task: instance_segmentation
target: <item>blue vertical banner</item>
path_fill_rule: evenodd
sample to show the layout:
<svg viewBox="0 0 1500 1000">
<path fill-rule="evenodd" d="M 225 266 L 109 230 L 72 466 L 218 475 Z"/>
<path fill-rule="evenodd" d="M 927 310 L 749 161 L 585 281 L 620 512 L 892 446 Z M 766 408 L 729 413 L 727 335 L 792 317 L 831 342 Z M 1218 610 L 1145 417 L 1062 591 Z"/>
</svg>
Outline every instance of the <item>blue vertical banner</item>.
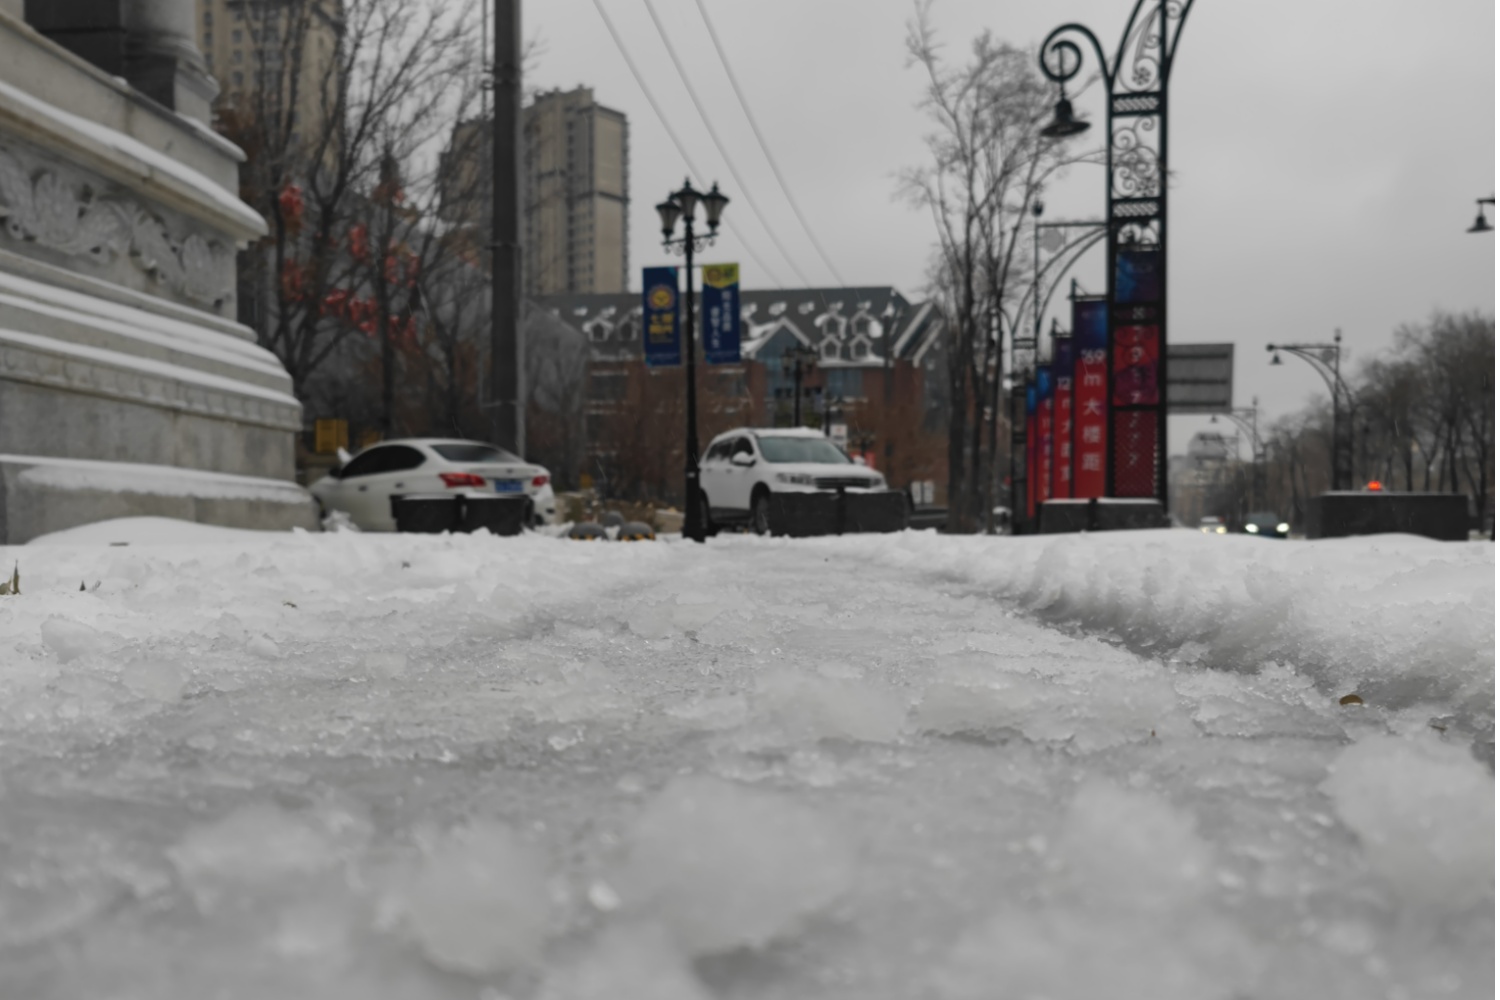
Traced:
<svg viewBox="0 0 1500 1000">
<path fill-rule="evenodd" d="M 738 264 L 703 265 L 703 338 L 705 359 L 710 364 L 733 364 L 741 362 L 739 283 Z"/>
<path fill-rule="evenodd" d="M 681 366 L 683 360 L 677 271 L 675 267 L 643 267 L 643 305 L 642 328 L 644 362 L 651 367 Z"/>
</svg>

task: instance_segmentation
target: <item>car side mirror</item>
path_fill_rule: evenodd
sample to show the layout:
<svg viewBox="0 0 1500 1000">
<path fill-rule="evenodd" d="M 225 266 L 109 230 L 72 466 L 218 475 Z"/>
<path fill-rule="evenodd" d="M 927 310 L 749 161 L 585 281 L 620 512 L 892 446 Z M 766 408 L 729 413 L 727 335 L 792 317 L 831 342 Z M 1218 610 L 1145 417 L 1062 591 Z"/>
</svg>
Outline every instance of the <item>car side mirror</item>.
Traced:
<svg viewBox="0 0 1500 1000">
<path fill-rule="evenodd" d="M 749 453 L 741 452 L 737 452 L 731 458 L 731 463 L 737 466 L 748 467 L 755 465 L 756 461 L 755 457 Z"/>
</svg>

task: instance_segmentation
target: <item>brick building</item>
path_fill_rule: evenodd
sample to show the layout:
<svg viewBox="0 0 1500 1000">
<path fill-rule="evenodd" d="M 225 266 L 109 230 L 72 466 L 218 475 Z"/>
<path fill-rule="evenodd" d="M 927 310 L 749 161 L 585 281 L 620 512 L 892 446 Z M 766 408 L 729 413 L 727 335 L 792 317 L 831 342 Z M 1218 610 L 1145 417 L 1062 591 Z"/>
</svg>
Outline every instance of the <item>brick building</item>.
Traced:
<svg viewBox="0 0 1500 1000">
<path fill-rule="evenodd" d="M 864 453 L 897 488 L 922 480 L 946 481 L 944 439 L 947 409 L 941 316 L 933 302 L 912 303 L 890 286 L 788 290 L 745 290 L 741 292 L 742 362 L 734 365 L 700 365 L 699 391 L 700 444 L 732 426 L 789 426 L 794 422 L 794 378 L 782 359 L 796 348 L 816 355 L 802 379 L 802 419 L 809 427 L 843 423 L 848 429 L 850 450 Z M 641 359 L 641 303 L 639 293 L 538 296 L 535 303 L 586 334 L 590 351 L 586 420 L 590 474 L 627 485 L 627 491 L 670 497 L 680 488 L 683 409 L 682 368 L 648 369 Z M 624 453 L 639 449 L 638 460 Z"/>
</svg>

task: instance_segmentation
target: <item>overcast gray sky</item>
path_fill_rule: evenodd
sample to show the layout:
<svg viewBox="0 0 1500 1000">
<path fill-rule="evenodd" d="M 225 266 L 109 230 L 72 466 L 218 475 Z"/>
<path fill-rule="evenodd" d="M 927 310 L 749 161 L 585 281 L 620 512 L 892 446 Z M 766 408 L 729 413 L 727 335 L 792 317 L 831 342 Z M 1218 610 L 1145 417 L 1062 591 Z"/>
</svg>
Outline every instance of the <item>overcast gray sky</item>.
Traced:
<svg viewBox="0 0 1500 1000">
<path fill-rule="evenodd" d="M 1357 362 L 1389 346 L 1396 325 L 1425 319 L 1435 308 L 1494 310 L 1495 237 L 1464 232 L 1495 185 L 1495 5 L 1493 0 L 1443 0 L 1422 5 L 1386 0 L 1197 0 L 1184 30 L 1171 81 L 1170 340 L 1236 343 L 1236 405 L 1258 396 L 1268 417 L 1294 411 L 1324 389 L 1313 370 L 1299 361 L 1267 368 L 1267 340 L 1326 340 L 1340 326 Z M 921 299 L 934 235 L 931 219 L 896 197 L 896 172 L 925 160 L 921 71 L 906 65 L 904 40 L 911 0 L 707 0 L 711 17 L 772 151 L 815 234 L 847 284 L 892 286 Z M 741 261 L 745 287 L 795 287 L 838 283 L 801 230 L 736 101 L 693 0 L 652 0 L 752 198 L 793 258 L 787 262 L 756 219 L 685 92 L 643 0 L 604 0 L 610 19 L 701 174 L 695 183 L 717 182 L 733 200 L 725 215 L 773 273 L 760 268 L 737 236 L 727 233 L 704 259 Z M 664 262 L 654 204 L 682 182 L 686 165 L 625 63 L 592 0 L 533 0 L 524 7 L 524 31 L 543 45 L 527 87 L 591 86 L 599 102 L 627 113 L 630 124 L 631 270 Z M 1076 20 L 1091 27 L 1112 56 L 1131 0 L 936 0 L 933 17 L 955 61 L 983 28 L 1016 45 L 1035 46 L 1058 24 Z M 1094 218 L 1103 212 L 1103 169 L 1079 166 L 1046 197 L 1048 218 Z M 1084 140 L 1101 141 L 1103 93 L 1097 84 L 1077 102 L 1079 112 L 1099 123 Z M 1074 270 L 1089 290 L 1104 290 L 1102 252 Z M 1172 451 L 1181 451 L 1203 418 L 1173 418 Z"/>
</svg>

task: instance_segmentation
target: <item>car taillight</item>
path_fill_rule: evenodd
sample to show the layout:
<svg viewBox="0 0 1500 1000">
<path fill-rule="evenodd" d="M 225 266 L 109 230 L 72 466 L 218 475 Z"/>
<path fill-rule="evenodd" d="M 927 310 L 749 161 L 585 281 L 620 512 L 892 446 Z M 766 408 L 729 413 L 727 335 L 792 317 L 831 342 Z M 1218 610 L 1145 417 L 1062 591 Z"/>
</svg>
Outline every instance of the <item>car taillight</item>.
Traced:
<svg viewBox="0 0 1500 1000">
<path fill-rule="evenodd" d="M 440 473 L 440 477 L 446 488 L 481 487 L 487 486 L 487 480 L 481 475 L 470 473 Z"/>
<path fill-rule="evenodd" d="M 547 485 L 550 476 L 543 474 L 532 477 L 531 484 L 533 487 L 538 488 Z"/>
</svg>

